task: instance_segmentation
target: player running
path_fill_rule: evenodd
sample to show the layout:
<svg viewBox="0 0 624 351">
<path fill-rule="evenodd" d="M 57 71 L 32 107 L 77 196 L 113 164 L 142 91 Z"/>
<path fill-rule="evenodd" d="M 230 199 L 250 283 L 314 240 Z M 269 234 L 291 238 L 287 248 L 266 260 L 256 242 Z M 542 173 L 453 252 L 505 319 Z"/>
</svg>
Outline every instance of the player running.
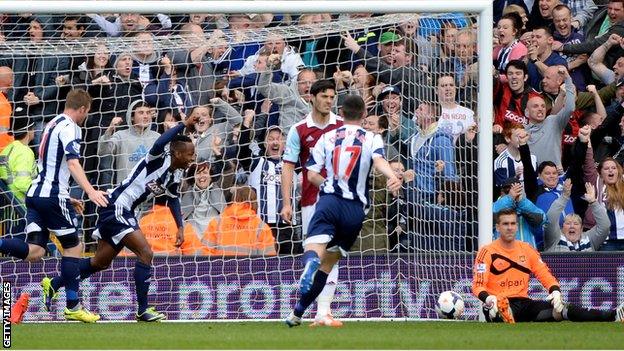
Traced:
<svg viewBox="0 0 624 351">
<path fill-rule="evenodd" d="M 29 188 L 25 202 L 27 208 L 26 221 L 27 242 L 17 239 L 0 239 L 0 252 L 30 262 L 38 260 L 44 255 L 50 232 L 53 232 L 63 248 L 63 256 L 61 260 L 61 272 L 57 280 L 66 286 L 66 306 L 64 313 L 65 319 L 86 322 L 94 322 L 100 319 L 99 315 L 92 313 L 81 306 L 79 296 L 79 265 L 83 250 L 76 226 L 77 221 L 75 210 L 82 213 L 83 203 L 69 197 L 69 180 L 71 176 L 86 193 L 91 201 L 98 206 L 106 206 L 108 202 L 104 192 L 96 190 L 89 182 L 79 161 L 80 155 L 81 125 L 87 117 L 91 104 L 91 97 L 86 91 L 78 89 L 68 92 L 63 113 L 51 120 L 45 128 L 39 149 L 38 164 L 38 175 Z M 21 308 L 18 313 L 24 314 L 26 308 Z"/>
<path fill-rule="evenodd" d="M 506 209 L 495 214 L 496 228 L 500 235 L 498 239 L 480 249 L 475 260 L 472 291 L 484 304 L 483 308 L 486 321 L 511 323 L 520 322 L 534 322 L 567 320 L 574 321 L 624 321 L 624 303 L 610 311 L 586 309 L 564 302 L 558 282 L 547 266 L 541 259 L 540 255 L 533 247 L 526 243 L 515 239 L 518 228 L 517 215 L 515 209 Z M 529 281 L 533 273 L 549 293 L 547 301 L 533 300 L 528 297 Z"/>
<path fill-rule="evenodd" d="M 343 122 L 341 118 L 331 112 L 334 102 L 336 88 L 334 82 L 329 80 L 319 80 L 310 87 L 312 110 L 304 119 L 290 128 L 283 157 L 284 161 L 281 178 L 283 206 L 281 210 L 281 216 L 286 223 L 292 224 L 293 209 L 291 197 L 293 185 L 293 176 L 296 162 L 299 162 L 303 168 L 302 172 L 303 178 L 301 203 L 302 221 L 302 231 L 305 238 L 307 234 L 310 221 L 314 212 L 319 189 L 307 180 L 307 171 L 304 166 L 309 156 L 311 150 L 323 134 L 342 126 Z M 338 275 L 338 269 L 337 264 L 328 277 L 328 283 L 319 296 L 317 304 L 317 314 L 313 326 L 325 326 L 338 327 L 343 326 L 341 322 L 333 318 L 330 307 L 336 290 Z"/>
<path fill-rule="evenodd" d="M 148 292 L 150 283 L 153 252 L 140 229 L 134 214 L 135 207 L 157 196 L 168 196 L 167 203 L 175 219 L 178 228 L 176 246 L 181 246 L 184 240 L 184 225 L 178 195 L 178 188 L 185 169 L 195 160 L 195 148 L 190 138 L 179 134 L 186 128 L 193 128 L 196 118 L 190 117 L 164 133 L 159 137 L 143 160 L 136 165 L 128 176 L 119 186 L 110 190 L 108 195 L 109 205 L 99 209 L 97 227 L 93 235 L 99 242 L 94 258 L 80 260 L 80 279 L 86 279 L 94 273 L 108 268 L 123 247 L 129 248 L 137 257 L 134 273 L 138 306 L 136 317 L 137 321 L 153 322 L 165 319 L 165 315 L 148 306 Z M 46 278 L 42 281 L 44 300 L 49 310 L 50 302 L 56 297 L 58 289 L 63 285 L 63 281 L 57 277 L 53 279 Z"/>
<path fill-rule="evenodd" d="M 301 296 L 293 311 L 284 322 L 290 327 L 301 325 L 302 314 L 316 298 L 324 287 L 329 273 L 340 258 L 346 256 L 361 230 L 365 215 L 364 208 L 369 206 L 368 181 L 372 165 L 388 178 L 387 187 L 394 193 L 398 192 L 402 183 L 395 175 L 384 156 L 384 146 L 381 136 L 365 130 L 361 127 L 361 120 L 366 114 L 364 102 L 360 96 L 351 95 L 346 98 L 343 105 L 344 126 L 330 132 L 323 134 L 315 146 L 307 163 L 307 179 L 314 185 L 320 187 L 320 196 L 304 243 L 305 251 L 303 256 L 305 267 L 300 280 Z M 320 174 L 324 168 L 327 173 L 327 179 Z"/>
</svg>

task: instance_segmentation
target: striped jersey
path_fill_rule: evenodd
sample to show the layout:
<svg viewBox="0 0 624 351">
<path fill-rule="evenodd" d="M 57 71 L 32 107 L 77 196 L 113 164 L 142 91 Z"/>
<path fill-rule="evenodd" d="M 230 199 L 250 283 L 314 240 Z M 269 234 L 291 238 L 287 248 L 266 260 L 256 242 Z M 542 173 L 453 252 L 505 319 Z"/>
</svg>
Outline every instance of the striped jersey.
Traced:
<svg viewBox="0 0 624 351">
<path fill-rule="evenodd" d="M 308 160 L 311 150 L 322 135 L 343 125 L 342 119 L 338 116 L 330 112 L 329 120 L 326 125 L 319 125 L 313 121 L 311 113 L 307 115 L 305 119 L 293 125 L 290 129 L 287 137 L 286 146 L 283 157 L 284 162 L 295 164 L 298 162 L 302 167 L 303 182 L 302 189 L 301 206 L 309 206 L 315 204 L 318 196 L 318 188 L 316 187 L 307 180 L 307 170 L 304 166 Z M 326 175 L 323 170 L 322 175 Z"/>
<path fill-rule="evenodd" d="M 506 148 L 494 161 L 494 166 L 495 182 L 497 186 L 501 186 L 508 178 L 516 177 L 516 169 L 523 166 L 521 160 L 515 160 Z M 531 154 L 531 163 L 536 171 L 537 169 L 537 159 L 535 155 Z M 520 174 L 519 179 L 523 182 L 523 174 Z"/>
<path fill-rule="evenodd" d="M 157 155 L 153 155 L 151 150 L 132 170 L 128 176 L 124 179 L 120 185 L 113 189 L 108 190 L 111 202 L 114 203 L 116 208 L 122 207 L 128 210 L 134 210 L 138 205 L 155 197 L 165 195 L 171 198 L 177 198 L 179 185 L 183 175 L 183 170 L 179 169 L 172 171 L 170 170 L 171 160 L 169 149 L 169 144 Z"/>
<path fill-rule="evenodd" d="M 381 136 L 365 130 L 357 125 L 344 125 L 337 129 L 323 134 L 313 149 L 306 166 L 307 170 L 320 173 L 323 168 L 327 171 L 326 181 L 319 187 L 322 194 L 335 194 L 349 200 L 359 200 L 366 208 L 369 203 L 368 197 L 369 183 L 368 179 L 370 174 L 373 159 L 379 157 L 385 157 L 384 144 Z"/>
<path fill-rule="evenodd" d="M 248 180 L 248 184 L 255 189 L 258 199 L 258 213 L 264 223 L 273 224 L 281 222 L 285 223 L 281 217 L 280 212 L 283 205 L 283 200 L 281 190 L 281 178 L 283 167 L 283 161 L 279 159 L 264 157 L 254 158 L 251 167 L 251 171 Z M 292 198 L 294 201 L 297 181 L 293 181 Z M 296 175 L 293 171 L 293 177 Z"/>
<path fill-rule="evenodd" d="M 81 129 L 70 117 L 64 114 L 60 114 L 49 122 L 45 127 L 39 148 L 38 162 L 37 163 L 39 173 L 37 177 L 33 182 L 27 193 L 27 197 L 48 197 L 69 198 L 69 180 L 71 175 L 68 166 L 67 161 L 71 159 L 78 159 L 80 156 Z"/>
</svg>

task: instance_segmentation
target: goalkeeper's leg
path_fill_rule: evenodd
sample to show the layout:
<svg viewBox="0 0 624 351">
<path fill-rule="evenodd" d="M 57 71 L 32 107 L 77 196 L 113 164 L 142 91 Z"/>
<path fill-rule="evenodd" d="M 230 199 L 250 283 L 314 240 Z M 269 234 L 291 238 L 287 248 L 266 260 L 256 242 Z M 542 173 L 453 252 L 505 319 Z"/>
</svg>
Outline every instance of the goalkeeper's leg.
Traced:
<svg viewBox="0 0 624 351">
<path fill-rule="evenodd" d="M 602 310 L 588 309 L 570 304 L 566 304 L 562 312 L 563 319 L 578 322 L 594 321 L 597 322 L 605 322 L 622 321 L 622 317 L 624 316 L 624 305 L 620 305 L 617 309 L 608 311 Z"/>
</svg>

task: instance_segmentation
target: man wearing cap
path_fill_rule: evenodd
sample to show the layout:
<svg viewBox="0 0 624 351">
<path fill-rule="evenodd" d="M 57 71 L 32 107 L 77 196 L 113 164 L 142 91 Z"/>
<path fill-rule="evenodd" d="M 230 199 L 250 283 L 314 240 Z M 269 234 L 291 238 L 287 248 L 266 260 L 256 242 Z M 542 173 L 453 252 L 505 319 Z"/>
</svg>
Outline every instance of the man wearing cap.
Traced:
<svg viewBox="0 0 624 351">
<path fill-rule="evenodd" d="M 381 105 L 382 111 L 388 118 L 388 130 L 386 142 L 398 149 L 397 141 L 405 142 L 416 132 L 416 126 L 413 120 L 409 116 L 405 114 L 402 108 L 403 104 L 403 99 L 399 87 L 395 86 L 386 86 L 378 96 L 378 100 Z"/>
<path fill-rule="evenodd" d="M 357 58 L 365 61 L 366 68 L 369 72 L 377 74 L 378 81 L 390 85 L 394 85 L 398 86 L 403 96 L 403 113 L 411 113 L 416 110 L 417 104 L 416 98 L 422 101 L 433 101 L 434 97 L 433 90 L 427 82 L 425 74 L 416 67 L 413 64 L 417 54 L 414 42 L 410 39 L 402 38 L 398 34 L 391 32 L 384 32 L 380 37 L 380 50 L 383 46 L 383 51 L 389 53 L 385 56 L 382 52 L 376 57 L 366 50 L 360 47 L 357 41 L 347 32 L 342 38 L 345 46 L 353 52 Z"/>
<path fill-rule="evenodd" d="M 37 173 L 34 153 L 28 145 L 34 139 L 34 123 L 30 122 L 27 117 L 22 117 L 13 119 L 13 126 L 12 133 L 15 140 L 12 142 L 0 152 L 0 177 L 6 184 L 15 197 L 23 203 L 25 199 L 25 195 Z"/>
<path fill-rule="evenodd" d="M 7 96 L 8 90 L 13 86 L 13 70 L 9 67 L 4 66 L 0 68 L 0 151 L 2 151 L 7 145 L 13 141 L 13 137 L 9 133 L 10 123 L 10 119 L 12 112 L 12 108 Z"/>
</svg>

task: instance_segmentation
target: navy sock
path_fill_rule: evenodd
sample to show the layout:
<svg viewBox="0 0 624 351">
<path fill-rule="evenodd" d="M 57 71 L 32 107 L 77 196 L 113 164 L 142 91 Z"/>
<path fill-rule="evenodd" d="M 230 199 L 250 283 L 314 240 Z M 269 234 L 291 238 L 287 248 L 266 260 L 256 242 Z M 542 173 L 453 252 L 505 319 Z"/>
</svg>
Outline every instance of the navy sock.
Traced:
<svg viewBox="0 0 624 351">
<path fill-rule="evenodd" d="M 142 313 L 147 309 L 148 301 L 148 292 L 150 283 L 149 280 L 151 277 L 151 266 L 138 261 L 135 263 L 134 275 L 138 306 L 138 314 Z"/>
<path fill-rule="evenodd" d="M 89 258 L 85 258 L 80 260 L 79 266 L 80 274 L 80 279 L 83 280 L 88 278 L 94 273 L 98 271 L 91 265 L 91 259 Z"/>
<path fill-rule="evenodd" d="M 305 267 L 308 262 L 314 259 L 319 259 L 319 258 L 318 254 L 314 251 L 312 250 L 308 250 L 310 251 L 305 251 L 302 258 L 303 258 L 303 266 Z"/>
<path fill-rule="evenodd" d="M 90 262 L 91 258 L 86 258 L 82 259 L 79 259 L 79 263 L 80 280 L 83 280 L 91 276 L 91 275 L 97 271 L 92 267 Z M 64 281 L 59 275 L 51 280 L 51 285 L 55 292 L 60 291 L 58 290 L 66 285 Z"/>
<path fill-rule="evenodd" d="M 79 301 L 78 293 L 79 289 L 79 281 L 80 271 L 79 267 L 80 259 L 72 257 L 62 257 L 61 262 L 61 278 L 65 284 L 66 289 L 67 307 L 68 309 L 72 309 L 78 305 Z"/>
<path fill-rule="evenodd" d="M 29 248 L 28 243 L 22 240 L 16 239 L 0 239 L 0 253 L 21 259 L 26 259 L 29 252 Z"/>
<path fill-rule="evenodd" d="M 318 270 L 315 275 L 313 283 L 311 288 L 309 292 L 302 295 L 299 301 L 296 305 L 294 311 L 294 315 L 301 318 L 305 311 L 312 303 L 316 299 L 323 289 L 325 285 L 327 280 L 328 274 L 320 270 Z"/>
</svg>

